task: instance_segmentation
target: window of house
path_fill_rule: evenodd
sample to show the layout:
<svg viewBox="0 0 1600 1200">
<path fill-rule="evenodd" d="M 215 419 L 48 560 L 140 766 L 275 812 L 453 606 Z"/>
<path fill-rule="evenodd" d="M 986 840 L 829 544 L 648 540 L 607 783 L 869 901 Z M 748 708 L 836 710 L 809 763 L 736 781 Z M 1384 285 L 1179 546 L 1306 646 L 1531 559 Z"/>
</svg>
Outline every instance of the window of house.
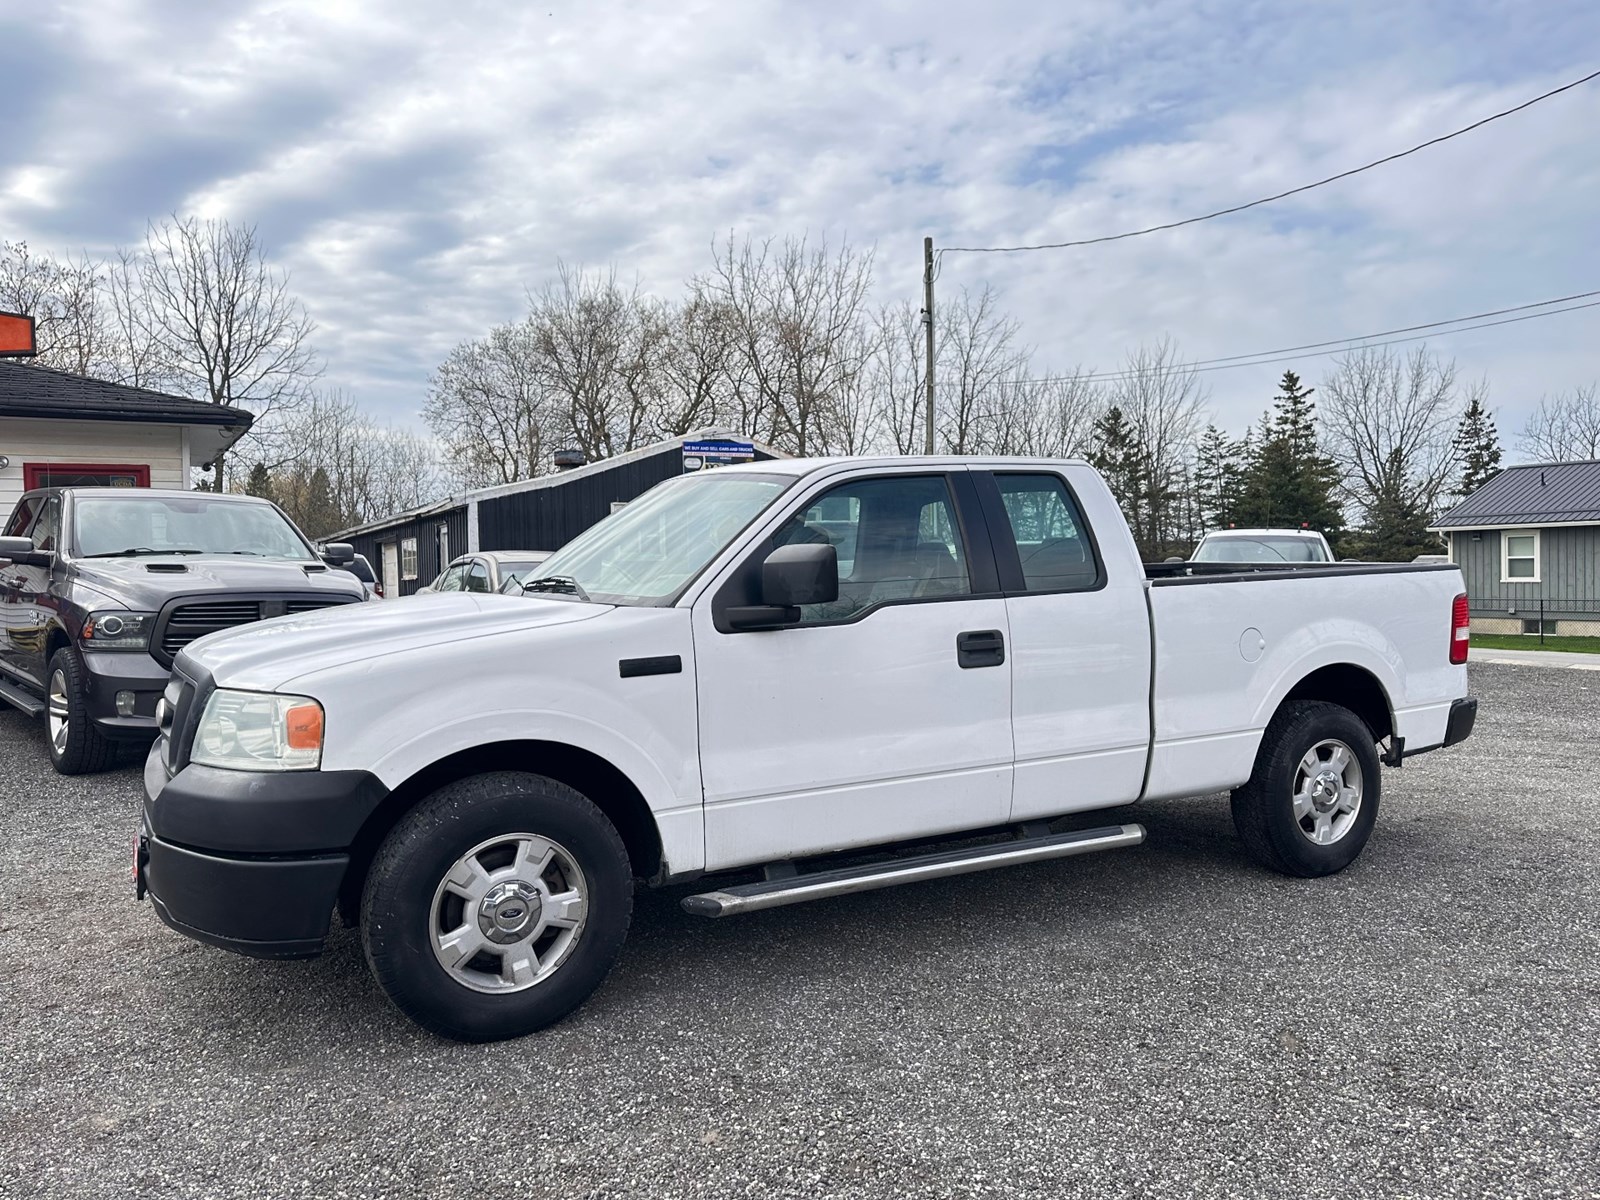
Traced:
<svg viewBox="0 0 1600 1200">
<path fill-rule="evenodd" d="M 1502 537 L 1502 582 L 1540 582 L 1539 553 L 1540 533 L 1536 530 L 1527 532 L 1507 532 Z"/>
<path fill-rule="evenodd" d="M 24 468 L 24 482 L 27 489 L 68 486 L 75 487 L 149 487 L 150 478 L 148 465 L 25 463 Z"/>
<path fill-rule="evenodd" d="M 418 578 L 418 545 L 416 537 L 409 537 L 401 540 L 400 545 L 401 575 L 403 580 L 414 580 Z"/>
</svg>

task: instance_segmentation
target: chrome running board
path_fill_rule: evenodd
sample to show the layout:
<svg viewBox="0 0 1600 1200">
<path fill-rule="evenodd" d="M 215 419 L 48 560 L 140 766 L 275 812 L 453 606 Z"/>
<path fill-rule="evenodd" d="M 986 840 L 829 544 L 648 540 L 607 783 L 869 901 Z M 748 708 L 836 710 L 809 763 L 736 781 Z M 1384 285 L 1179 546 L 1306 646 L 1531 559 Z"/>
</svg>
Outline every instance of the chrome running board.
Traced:
<svg viewBox="0 0 1600 1200">
<path fill-rule="evenodd" d="M 847 868 L 770 879 L 687 896 L 681 902 L 685 912 L 706 917 L 722 917 L 847 894 L 987 870 L 1139 845 L 1146 838 L 1143 825 L 1125 825 L 1025 838 Z"/>
</svg>

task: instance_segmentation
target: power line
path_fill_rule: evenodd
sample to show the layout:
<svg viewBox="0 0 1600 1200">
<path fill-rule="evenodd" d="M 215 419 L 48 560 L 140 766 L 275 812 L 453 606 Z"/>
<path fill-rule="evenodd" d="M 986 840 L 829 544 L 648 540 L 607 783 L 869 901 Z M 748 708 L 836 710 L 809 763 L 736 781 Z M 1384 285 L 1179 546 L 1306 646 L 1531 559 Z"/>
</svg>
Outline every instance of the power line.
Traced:
<svg viewBox="0 0 1600 1200">
<path fill-rule="evenodd" d="M 1054 243 L 991 247 L 960 246 L 946 247 L 939 251 L 940 255 L 948 253 L 1009 253 L 1078 247 L 1116 241 L 1177 228 L 1240 212 L 1306 192 L 1398 160 L 1463 135 L 1600 77 L 1600 70 L 1587 75 L 1449 133 L 1349 170 L 1269 196 L 1194 217 L 1111 235 Z"/>
<path fill-rule="evenodd" d="M 1588 292 L 1569 297 L 1446 321 L 1417 325 L 1394 330 L 1325 342 L 1308 344 L 1309 347 L 1333 347 L 1329 349 L 1312 349 L 1310 353 L 1295 353 L 1308 347 L 1294 347 L 1172 365 L 1163 374 L 1184 372 L 1201 373 L 1265 365 L 1305 357 L 1321 357 L 1357 350 L 1427 340 L 1430 336 L 1447 335 L 1527 321 L 1600 306 L 1600 300 L 1537 312 L 1524 311 L 1571 300 L 1600 295 L 1600 292 Z M 1124 370 L 1089 374 L 1015 379 L 1015 383 L 1088 382 L 1114 381 L 1135 376 L 1138 372 Z M 1511 312 L 1523 312 L 1524 315 L 1446 329 L 1441 327 Z M 1436 333 L 1392 338 L 1388 335 L 1418 329 L 1432 329 Z"/>
</svg>

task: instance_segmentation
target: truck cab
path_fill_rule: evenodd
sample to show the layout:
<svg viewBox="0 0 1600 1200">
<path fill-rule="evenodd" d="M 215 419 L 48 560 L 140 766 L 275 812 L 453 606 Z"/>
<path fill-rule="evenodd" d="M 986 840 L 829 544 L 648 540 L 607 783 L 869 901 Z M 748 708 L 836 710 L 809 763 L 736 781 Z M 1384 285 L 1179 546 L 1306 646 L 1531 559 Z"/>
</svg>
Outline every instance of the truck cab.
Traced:
<svg viewBox="0 0 1600 1200">
<path fill-rule="evenodd" d="M 47 721 L 47 748 L 56 770 L 71 775 L 108 767 L 118 742 L 147 742 L 157 734 L 156 708 L 178 651 L 203 635 L 279 614 L 309 611 L 365 598 L 357 578 L 328 564 L 346 562 L 351 548 L 330 546 L 320 555 L 276 506 L 253 497 L 192 492 L 102 487 L 54 487 L 29 491 L 20 498 L 0 535 L 0 699 Z"/>
</svg>

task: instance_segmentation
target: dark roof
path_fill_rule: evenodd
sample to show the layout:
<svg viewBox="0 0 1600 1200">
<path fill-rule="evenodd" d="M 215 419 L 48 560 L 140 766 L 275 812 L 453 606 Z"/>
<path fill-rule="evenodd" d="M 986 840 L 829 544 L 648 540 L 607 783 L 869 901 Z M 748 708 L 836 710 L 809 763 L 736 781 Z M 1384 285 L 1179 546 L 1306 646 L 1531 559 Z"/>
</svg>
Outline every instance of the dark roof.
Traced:
<svg viewBox="0 0 1600 1200">
<path fill-rule="evenodd" d="M 223 406 L 12 361 L 0 360 L 0 416 L 51 419 L 74 419 L 167 424 L 210 425 L 248 428 L 254 417 L 243 409 Z"/>
<path fill-rule="evenodd" d="M 1503 471 L 1435 522 L 1434 528 L 1509 526 L 1530 526 L 1580 522 L 1600 522 L 1600 460 L 1511 467 Z"/>
</svg>

